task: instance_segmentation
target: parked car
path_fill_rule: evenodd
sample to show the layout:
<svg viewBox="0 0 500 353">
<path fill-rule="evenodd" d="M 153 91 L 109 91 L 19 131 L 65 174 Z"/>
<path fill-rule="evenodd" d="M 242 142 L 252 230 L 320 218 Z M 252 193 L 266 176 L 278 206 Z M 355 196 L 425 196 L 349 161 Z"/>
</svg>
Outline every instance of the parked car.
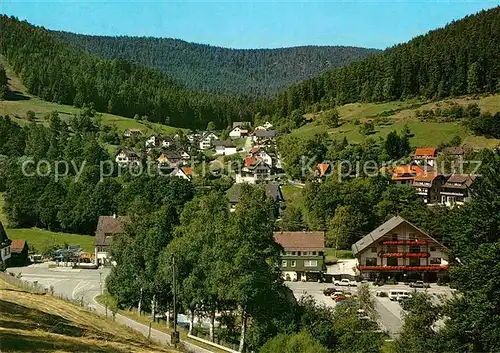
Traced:
<svg viewBox="0 0 500 353">
<path fill-rule="evenodd" d="M 332 287 L 328 287 L 330 288 L 326 288 L 323 290 L 323 294 L 326 296 L 330 296 L 334 293 L 336 292 L 336 288 Z"/>
<path fill-rule="evenodd" d="M 408 299 L 409 297 L 410 299 L 410 294 L 404 293 L 397 295 L 397 298 L 396 298 L 398 302 L 400 302 Z"/>
<path fill-rule="evenodd" d="M 348 279 L 343 279 L 339 280 L 335 280 L 334 282 L 334 285 L 343 286 L 355 286 L 358 284 L 354 281 L 352 281 Z"/>
<path fill-rule="evenodd" d="M 430 288 L 430 285 L 422 281 L 416 281 L 411 283 L 408 285 L 412 288 Z"/>
<path fill-rule="evenodd" d="M 331 296 L 331 298 L 335 300 L 340 297 L 344 297 L 345 296 L 344 292 L 340 291 L 338 291 L 334 292 Z"/>
<path fill-rule="evenodd" d="M 398 297 L 406 295 L 407 296 L 409 296 L 409 292 L 406 290 L 402 290 L 396 289 L 398 290 L 391 290 L 389 293 L 389 298 L 391 301 L 398 300 Z"/>
</svg>

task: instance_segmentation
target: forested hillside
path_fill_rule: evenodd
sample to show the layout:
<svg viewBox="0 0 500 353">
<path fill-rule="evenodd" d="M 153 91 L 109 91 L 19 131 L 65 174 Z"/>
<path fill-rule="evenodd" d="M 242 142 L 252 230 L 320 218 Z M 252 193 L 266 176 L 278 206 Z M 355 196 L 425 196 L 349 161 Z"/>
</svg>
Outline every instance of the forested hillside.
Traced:
<svg viewBox="0 0 500 353">
<path fill-rule="evenodd" d="M 208 122 L 212 121 L 221 127 L 226 127 L 233 120 L 247 120 L 251 117 L 247 102 L 233 97 L 216 96 L 206 93 L 201 93 L 186 89 L 165 75 L 155 70 L 138 66 L 124 61 L 100 59 L 63 41 L 54 33 L 8 16 L 0 16 L 0 53 L 4 55 L 9 63 L 20 76 L 29 93 L 36 95 L 45 100 L 80 107 L 87 103 L 94 103 L 96 110 L 131 117 L 135 115 L 146 116 L 149 121 L 158 122 L 180 127 L 206 127 Z"/>
<path fill-rule="evenodd" d="M 292 111 L 299 109 L 303 111 L 319 110 L 351 102 L 375 102 L 396 100 L 414 97 L 437 98 L 496 91 L 500 91 L 500 6 L 454 22 L 443 28 L 415 38 L 407 43 L 395 46 L 385 51 L 339 69 L 333 70 L 312 79 L 296 85 L 281 94 L 276 101 L 276 108 L 282 118 L 290 116 Z"/>
<path fill-rule="evenodd" d="M 98 56 L 108 59 L 122 59 L 142 66 L 158 69 L 192 89 L 218 93 L 226 93 L 256 97 L 269 97 L 296 83 L 316 76 L 330 69 L 343 66 L 377 52 L 378 50 L 353 47 L 333 46 L 310 46 L 275 49 L 261 49 L 241 50 L 224 48 L 185 42 L 181 40 L 166 38 L 92 36 L 61 32 L 56 33 L 70 43 Z"/>
<path fill-rule="evenodd" d="M 0 99 L 4 97 L 6 94 L 8 90 L 8 82 L 7 78 L 6 73 L 1 64 L 0 67 Z"/>
</svg>

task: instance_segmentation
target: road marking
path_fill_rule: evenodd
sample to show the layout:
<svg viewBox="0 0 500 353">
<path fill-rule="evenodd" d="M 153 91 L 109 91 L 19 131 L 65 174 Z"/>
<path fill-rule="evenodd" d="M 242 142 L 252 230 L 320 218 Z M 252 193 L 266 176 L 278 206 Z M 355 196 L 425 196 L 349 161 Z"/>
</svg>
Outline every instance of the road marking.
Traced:
<svg viewBox="0 0 500 353">
<path fill-rule="evenodd" d="M 72 295 L 72 299 L 76 299 L 75 296 L 78 292 L 83 290 L 84 288 L 90 284 L 90 282 L 88 281 L 79 281 L 79 282 L 75 288 L 73 290 Z M 83 286 L 82 284 L 83 282 Z"/>
</svg>

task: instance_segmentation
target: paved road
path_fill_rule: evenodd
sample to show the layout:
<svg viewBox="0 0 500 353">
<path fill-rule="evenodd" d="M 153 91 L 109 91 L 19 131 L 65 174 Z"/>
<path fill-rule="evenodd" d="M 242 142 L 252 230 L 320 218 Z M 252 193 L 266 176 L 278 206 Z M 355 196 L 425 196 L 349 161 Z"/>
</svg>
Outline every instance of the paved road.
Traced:
<svg viewBox="0 0 500 353">
<path fill-rule="evenodd" d="M 103 285 L 106 277 L 110 271 L 109 267 L 97 270 L 93 269 L 74 269 L 61 267 L 53 269 L 49 269 L 47 263 L 27 267 L 13 268 L 8 268 L 6 272 L 12 272 L 16 274 L 21 273 L 22 279 L 31 282 L 36 282 L 40 285 L 47 288 L 53 287 L 56 295 L 75 300 L 80 300 L 100 314 L 105 315 L 106 311 L 104 307 L 95 301 L 95 297 L 101 293 L 101 280 Z M 149 333 L 149 327 L 124 316 L 117 314 L 115 318 L 118 323 L 125 325 L 131 328 L 147 337 Z M 151 339 L 154 341 L 164 345 L 169 345 L 171 340 L 168 334 L 151 328 Z M 183 342 L 184 347 L 188 352 L 199 353 L 210 353 L 212 352 L 187 342 Z M 108 311 L 108 317 L 112 313 Z"/>
</svg>

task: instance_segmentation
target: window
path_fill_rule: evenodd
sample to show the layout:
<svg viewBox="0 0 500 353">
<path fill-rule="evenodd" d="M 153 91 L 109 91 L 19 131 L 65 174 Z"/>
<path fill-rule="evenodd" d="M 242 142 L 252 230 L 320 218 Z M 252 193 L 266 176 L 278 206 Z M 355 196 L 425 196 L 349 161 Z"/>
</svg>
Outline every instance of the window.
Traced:
<svg viewBox="0 0 500 353">
<path fill-rule="evenodd" d="M 377 252 L 377 248 L 375 247 L 371 247 L 371 251 L 372 253 L 376 253 Z"/>
<path fill-rule="evenodd" d="M 409 240 L 415 240 L 417 239 L 415 233 L 409 233 Z"/>
<path fill-rule="evenodd" d="M 282 260 L 281 267 L 287 267 L 287 260 Z"/>
<path fill-rule="evenodd" d="M 312 254 L 314 256 L 316 256 L 317 252 L 315 251 L 313 251 Z"/>
<path fill-rule="evenodd" d="M 396 246 L 388 246 L 387 248 L 387 252 L 390 253 L 394 253 L 398 252 L 398 247 Z"/>
<path fill-rule="evenodd" d="M 291 260 L 291 267 L 296 267 L 296 261 L 295 260 Z"/>
<path fill-rule="evenodd" d="M 415 246 L 410 246 L 409 251 L 411 253 L 420 253 L 421 247 L 417 245 Z"/>
<path fill-rule="evenodd" d="M 392 241 L 398 241 L 398 235 L 397 234 L 393 234 L 392 237 Z"/>
<path fill-rule="evenodd" d="M 374 258 L 366 258 L 365 262 L 366 266 L 377 266 L 377 259 L 376 257 Z"/>
<path fill-rule="evenodd" d="M 301 251 L 298 251 L 297 254 L 299 256 L 301 256 Z"/>
<path fill-rule="evenodd" d="M 323 252 L 318 252 L 318 256 L 323 256 Z"/>
<path fill-rule="evenodd" d="M 296 256 L 297 251 L 296 253 L 296 251 L 292 251 L 292 256 Z"/>
<path fill-rule="evenodd" d="M 317 267 L 318 265 L 317 260 L 305 260 L 304 262 L 304 266 L 307 267 Z"/>
<path fill-rule="evenodd" d="M 432 252 L 436 251 L 436 247 L 434 246 L 430 246 L 430 251 Z"/>
<path fill-rule="evenodd" d="M 410 258 L 409 265 L 412 266 L 420 266 L 420 258 Z"/>
<path fill-rule="evenodd" d="M 396 258 L 387 258 L 387 266 L 397 266 L 398 264 L 398 259 Z"/>
<path fill-rule="evenodd" d="M 433 265 L 440 265 L 441 263 L 441 258 L 432 258 L 431 256 L 430 260 L 430 264 Z"/>
</svg>

